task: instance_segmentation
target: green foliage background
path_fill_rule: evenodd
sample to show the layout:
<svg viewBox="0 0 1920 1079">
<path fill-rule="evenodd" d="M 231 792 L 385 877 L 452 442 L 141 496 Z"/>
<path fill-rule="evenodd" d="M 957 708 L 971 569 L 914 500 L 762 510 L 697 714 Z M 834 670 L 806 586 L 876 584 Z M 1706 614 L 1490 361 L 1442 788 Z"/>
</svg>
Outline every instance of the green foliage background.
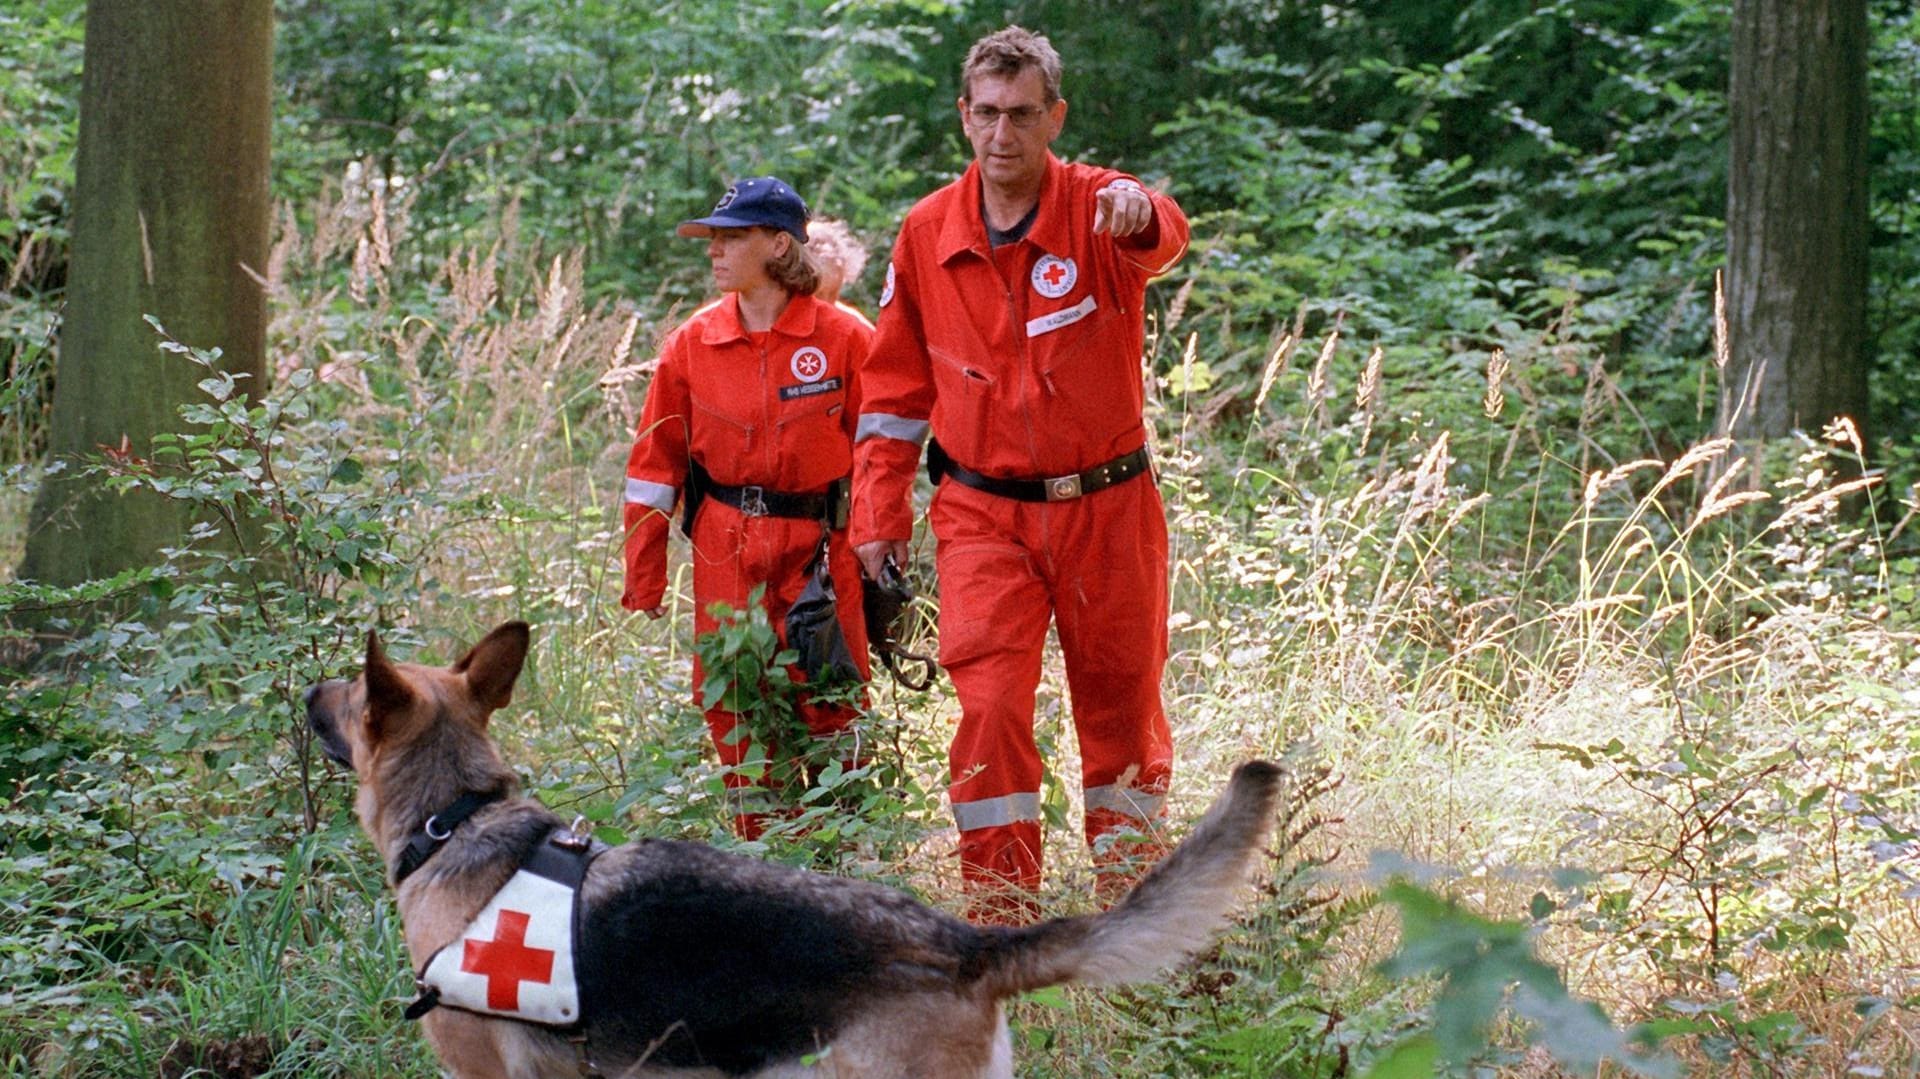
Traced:
<svg viewBox="0 0 1920 1079">
<path fill-rule="evenodd" d="M 1704 438 L 1711 420 L 1712 278 L 1723 257 L 1726 5 L 1678 0 L 1476 0 L 1455 4 L 1151 2 L 284 0 L 277 6 L 273 387 L 209 378 L 153 461 L 102 458 L 98 478 L 195 501 L 211 524 L 153 566 L 69 590 L 0 578 L 0 608 L 65 636 L 34 664 L 19 632 L 0 635 L 0 1071 L 42 1074 L 434 1074 L 415 1034 L 391 1014 L 408 972 L 377 867 L 299 720 L 301 687 L 352 666 L 371 625 L 401 654 L 445 659 L 502 617 L 541 627 L 522 696 L 495 729 L 534 792 L 608 836 L 676 834 L 884 880 L 948 901 L 938 790 L 952 701 L 940 692 L 875 694 L 868 768 L 821 768 L 796 820 L 751 845 L 728 837 L 725 775 L 704 757 L 683 615 L 649 628 L 617 611 L 616 477 L 654 339 L 707 294 L 705 260 L 669 226 L 704 211 L 731 177 L 775 171 L 883 253 L 905 208 L 966 163 L 952 102 L 966 45 L 1009 20 L 1048 32 L 1067 60 L 1068 128 L 1058 148 L 1168 184 L 1195 222 L 1194 250 L 1149 296 L 1152 403 L 1177 559 L 1169 690 L 1192 800 L 1239 755 L 1291 753 L 1300 784 L 1274 879 L 1218 950 L 1164 983 L 1102 994 L 1044 993 L 1017 1006 L 1023 1063 L 1044 1075 L 1407 1075 L 1480 1066 L 1539 1076 L 1543 1052 L 1580 1075 L 1602 1054 L 1663 1075 L 1568 986 L 1707 1068 L 1776 1073 L 1913 1068 L 1914 950 L 1899 938 L 1920 858 L 1913 475 L 1920 376 L 1920 26 L 1907 3 L 1872 0 L 1872 355 L 1878 489 L 1847 491 L 1848 450 L 1812 433 L 1744 466 Z M 0 564 L 16 561 L 40 468 L 64 283 L 84 3 L 56 0 L 0 11 Z M 1040 704 L 1061 911 L 1075 906 L 1064 694 L 1051 671 Z M 1398 847 L 1442 867 L 1367 875 L 1340 844 Z M 716 642 L 758 671 L 773 638 L 749 619 Z M 76 605 L 108 598 L 123 612 L 99 625 L 65 620 Z M 158 329 L 166 362 L 208 364 L 207 353 Z M 871 310 L 881 274 L 871 269 L 850 296 Z"/>
</svg>

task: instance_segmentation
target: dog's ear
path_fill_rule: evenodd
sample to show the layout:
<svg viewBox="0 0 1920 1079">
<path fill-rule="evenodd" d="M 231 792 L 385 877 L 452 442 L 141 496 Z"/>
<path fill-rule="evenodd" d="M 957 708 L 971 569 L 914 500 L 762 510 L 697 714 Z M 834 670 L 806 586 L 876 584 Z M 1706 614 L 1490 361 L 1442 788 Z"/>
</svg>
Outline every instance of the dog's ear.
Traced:
<svg viewBox="0 0 1920 1079">
<path fill-rule="evenodd" d="M 453 673 L 465 675 L 474 698 L 490 711 L 503 707 L 510 701 L 512 689 L 522 669 L 530 641 L 530 628 L 525 621 L 510 621 L 499 626 L 474 646 L 452 668 Z"/>
<path fill-rule="evenodd" d="M 367 639 L 367 653 L 363 672 L 366 688 L 368 705 L 372 721 L 370 733 L 379 734 L 379 720 L 383 716 L 399 713 L 411 706 L 415 695 L 406 680 L 387 657 L 375 631 L 370 630 Z"/>
</svg>

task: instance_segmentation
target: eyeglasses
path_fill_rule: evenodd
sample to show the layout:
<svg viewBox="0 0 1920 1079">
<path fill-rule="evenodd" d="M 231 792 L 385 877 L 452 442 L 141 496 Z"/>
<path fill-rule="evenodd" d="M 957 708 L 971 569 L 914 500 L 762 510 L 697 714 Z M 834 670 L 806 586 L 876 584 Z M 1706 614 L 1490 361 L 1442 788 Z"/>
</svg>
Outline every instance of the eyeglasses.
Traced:
<svg viewBox="0 0 1920 1079">
<path fill-rule="evenodd" d="M 1031 128 L 1041 121 L 1048 110 L 1042 106 L 1025 105 L 1010 109 L 1005 109 L 984 105 L 974 105 L 969 108 L 967 114 L 971 123 L 978 127 L 993 128 L 1003 116 L 1017 128 Z"/>
</svg>

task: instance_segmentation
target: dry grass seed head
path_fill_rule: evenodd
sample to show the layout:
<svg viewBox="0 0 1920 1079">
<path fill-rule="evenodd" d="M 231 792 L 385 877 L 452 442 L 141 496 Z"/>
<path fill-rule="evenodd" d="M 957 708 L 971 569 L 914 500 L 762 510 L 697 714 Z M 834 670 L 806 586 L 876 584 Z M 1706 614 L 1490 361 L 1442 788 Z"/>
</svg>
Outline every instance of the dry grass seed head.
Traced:
<svg viewBox="0 0 1920 1079">
<path fill-rule="evenodd" d="M 1331 360 L 1336 350 L 1340 336 L 1339 331 L 1335 330 L 1329 334 L 1323 343 L 1309 376 L 1307 387 L 1308 405 L 1316 410 L 1327 395 L 1328 381 L 1327 376 Z"/>
<path fill-rule="evenodd" d="M 1184 347 L 1181 362 L 1182 386 L 1182 397 L 1190 395 L 1192 391 L 1194 367 L 1197 361 L 1197 331 L 1189 334 Z"/>
<path fill-rule="evenodd" d="M 1591 509 L 1600 494 L 1615 486 L 1634 473 L 1652 468 L 1665 468 L 1666 462 L 1650 457 L 1626 462 L 1604 471 L 1596 470 L 1589 477 L 1583 498 L 1583 505 Z"/>
<path fill-rule="evenodd" d="M 1691 475 L 1702 465 L 1719 459 L 1732 450 L 1734 444 L 1732 438 L 1718 437 L 1694 444 L 1675 461 L 1656 484 L 1653 493 L 1657 494 L 1682 479 Z"/>
<path fill-rule="evenodd" d="M 1733 460 L 1723 469 L 1705 494 L 1697 511 L 1687 526 L 1687 531 L 1691 532 L 1708 522 L 1745 505 L 1771 498 L 1770 492 L 1754 489 L 1744 490 L 1727 495 L 1727 488 L 1748 468 L 1749 458 L 1741 457 Z"/>
<path fill-rule="evenodd" d="M 1841 415 L 1828 422 L 1823 428 L 1823 438 L 1830 442 L 1848 447 L 1856 458 L 1864 458 L 1863 442 L 1855 421 L 1849 416 Z"/>
<path fill-rule="evenodd" d="M 562 321 L 572 307 L 573 293 L 563 271 L 563 256 L 557 254 L 552 260 L 545 284 L 536 290 L 538 312 L 537 334 L 541 340 L 551 339 L 558 330 Z"/>
<path fill-rule="evenodd" d="M 495 243 L 482 259 L 477 249 L 454 248 L 443 264 L 442 272 L 448 283 L 447 306 L 451 308 L 451 327 L 449 337 L 457 340 L 495 306 L 500 290 L 498 267 L 499 244 Z"/>
<path fill-rule="evenodd" d="M 277 300 L 284 298 L 284 286 L 287 268 L 295 256 L 300 253 L 302 238 L 297 217 L 290 203 L 281 203 L 278 219 L 278 234 L 269 252 L 265 272 L 268 294 Z"/>
<path fill-rule="evenodd" d="M 1369 354 L 1356 389 L 1356 407 L 1364 413 L 1370 414 L 1376 404 L 1380 387 L 1383 350 L 1377 344 Z"/>
<path fill-rule="evenodd" d="M 316 264 L 328 263 L 340 253 L 356 245 L 364 230 L 369 211 L 359 183 L 365 167 L 356 162 L 349 165 L 342 177 L 339 186 L 323 195 L 314 215 L 315 228 L 311 243 L 311 255 Z"/>
<path fill-rule="evenodd" d="M 1486 416 L 1491 419 L 1498 417 L 1504 409 L 1505 397 L 1503 386 L 1504 379 L 1509 369 L 1509 362 L 1503 349 L 1495 348 L 1490 356 L 1486 367 L 1487 389 L 1483 398 L 1483 410 Z"/>
<path fill-rule="evenodd" d="M 366 304 L 369 298 L 368 283 L 372 273 L 371 242 L 363 235 L 357 239 L 349 277 L 348 288 L 350 297 L 358 304 Z"/>
<path fill-rule="evenodd" d="M 1485 491 L 1463 502 L 1450 513 L 1447 520 L 1441 530 L 1442 533 L 1449 532 L 1456 528 L 1468 515 L 1480 507 L 1491 501 L 1493 496 Z"/>
<path fill-rule="evenodd" d="M 1692 531 L 1711 520 L 1724 515 L 1743 506 L 1772 499 L 1772 495 L 1768 492 L 1759 490 L 1747 490 L 1703 504 L 1693 520 L 1689 522 L 1688 530 Z"/>
<path fill-rule="evenodd" d="M 1273 350 L 1265 366 L 1257 395 L 1253 407 L 1257 414 L 1267 399 L 1279 375 L 1285 371 L 1288 365 L 1293 351 L 1297 346 L 1299 340 L 1293 333 L 1283 333 Z"/>
<path fill-rule="evenodd" d="M 1412 491 L 1407 512 L 1410 518 L 1424 516 L 1434 511 L 1443 502 L 1446 492 L 1446 478 L 1452 464 L 1450 449 L 1450 432 L 1442 430 L 1413 473 Z"/>
<path fill-rule="evenodd" d="M 1820 516 L 1833 508 L 1847 495 L 1878 485 L 1884 479 L 1882 475 L 1875 474 L 1853 479 L 1816 492 L 1795 501 L 1787 506 L 1782 512 L 1764 531 L 1772 532 L 1784 529 L 1794 524 Z"/>
<path fill-rule="evenodd" d="M 1170 302 L 1164 324 L 1164 330 L 1170 332 L 1178 326 L 1182 319 L 1191 294 L 1197 280 L 1197 276 L 1190 276 L 1179 288 Z"/>
<path fill-rule="evenodd" d="M 1605 372 L 1605 356 L 1596 356 L 1588 369 L 1588 379 L 1582 398 L 1578 428 L 1582 431 L 1590 430 L 1601 415 L 1603 408 L 1611 399 L 1611 382 Z"/>
</svg>

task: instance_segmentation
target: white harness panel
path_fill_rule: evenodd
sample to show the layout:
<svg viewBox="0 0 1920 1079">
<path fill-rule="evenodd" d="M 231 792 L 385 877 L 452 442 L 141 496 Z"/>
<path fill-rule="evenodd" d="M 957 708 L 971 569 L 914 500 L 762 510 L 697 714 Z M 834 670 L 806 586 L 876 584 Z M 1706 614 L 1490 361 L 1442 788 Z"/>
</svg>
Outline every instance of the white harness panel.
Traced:
<svg viewBox="0 0 1920 1079">
<path fill-rule="evenodd" d="M 581 1018 L 574 964 L 574 888 L 522 869 L 488 903 L 457 939 L 437 951 L 420 976 L 424 986 L 439 992 L 439 1003 L 474 1012 L 557 1026 L 571 1026 Z"/>
</svg>

